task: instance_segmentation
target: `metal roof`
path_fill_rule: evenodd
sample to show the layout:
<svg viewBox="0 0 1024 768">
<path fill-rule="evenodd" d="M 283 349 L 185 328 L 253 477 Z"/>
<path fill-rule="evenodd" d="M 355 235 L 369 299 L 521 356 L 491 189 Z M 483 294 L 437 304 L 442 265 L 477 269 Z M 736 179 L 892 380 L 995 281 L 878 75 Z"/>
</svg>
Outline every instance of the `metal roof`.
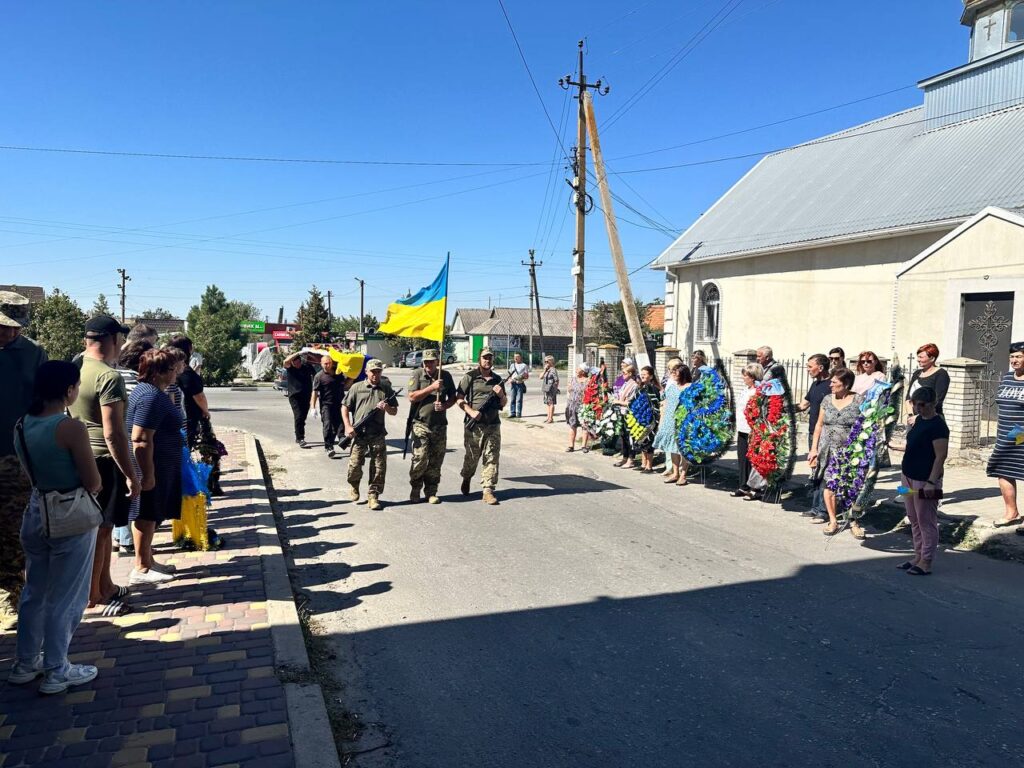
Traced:
<svg viewBox="0 0 1024 768">
<path fill-rule="evenodd" d="M 461 320 L 466 333 L 472 335 L 506 335 L 525 336 L 531 332 L 531 310 L 527 308 L 496 307 L 491 309 L 459 309 L 455 312 Z M 544 335 L 548 337 L 573 337 L 572 325 L 573 311 L 560 309 L 541 309 Z M 585 328 L 592 328 L 595 321 L 593 313 L 587 310 L 584 319 Z M 533 318 L 533 333 L 537 333 L 535 312 Z"/>
<path fill-rule="evenodd" d="M 896 114 L 765 157 L 657 258 L 654 268 L 813 246 L 899 232 L 954 227 L 989 205 L 1012 209 L 1024 207 L 1024 152 L 1020 152 L 1020 138 L 1024 133 L 1024 106 L 1016 106 L 926 132 L 923 106 Z"/>
<path fill-rule="evenodd" d="M 0 285 L 0 291 L 4 291 L 13 292 L 25 297 L 29 300 L 30 304 L 37 304 L 45 299 L 45 292 L 44 288 L 38 286 Z"/>
</svg>

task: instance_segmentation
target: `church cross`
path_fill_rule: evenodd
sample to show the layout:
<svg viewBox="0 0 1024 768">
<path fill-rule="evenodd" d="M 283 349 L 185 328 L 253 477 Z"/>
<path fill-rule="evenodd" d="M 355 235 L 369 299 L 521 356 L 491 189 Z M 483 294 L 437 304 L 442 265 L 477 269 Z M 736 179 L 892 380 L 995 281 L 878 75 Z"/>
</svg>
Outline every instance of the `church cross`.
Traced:
<svg viewBox="0 0 1024 768">
<path fill-rule="evenodd" d="M 997 25 L 994 17 L 990 16 L 987 24 L 983 26 L 987 33 L 987 40 L 991 40 L 992 35 L 992 31 Z"/>
</svg>

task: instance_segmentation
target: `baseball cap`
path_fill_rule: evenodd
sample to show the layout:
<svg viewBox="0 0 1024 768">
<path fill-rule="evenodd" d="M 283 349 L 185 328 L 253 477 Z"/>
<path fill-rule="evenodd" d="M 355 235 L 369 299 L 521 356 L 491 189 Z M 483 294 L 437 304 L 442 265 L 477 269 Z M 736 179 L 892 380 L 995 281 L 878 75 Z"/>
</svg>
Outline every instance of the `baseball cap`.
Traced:
<svg viewBox="0 0 1024 768">
<path fill-rule="evenodd" d="M 366 367 L 366 371 L 382 370 L 384 366 L 383 362 L 379 359 L 372 359 L 367 362 Z"/>
<path fill-rule="evenodd" d="M 121 324 L 111 317 L 101 315 L 88 319 L 85 329 L 87 338 L 98 338 L 106 336 L 111 336 L 120 333 L 126 335 L 130 332 L 129 328 Z"/>
<path fill-rule="evenodd" d="M 423 355 L 423 361 L 437 361 L 439 357 L 438 351 L 434 349 L 425 349 Z"/>
<path fill-rule="evenodd" d="M 30 315 L 30 303 L 28 299 L 20 294 L 8 291 L 0 291 L 0 326 L 19 328 L 25 327 L 29 323 Z"/>
<path fill-rule="evenodd" d="M 490 348 L 486 347 L 480 350 L 479 357 L 481 358 L 487 356 L 493 357 L 493 352 Z"/>
</svg>

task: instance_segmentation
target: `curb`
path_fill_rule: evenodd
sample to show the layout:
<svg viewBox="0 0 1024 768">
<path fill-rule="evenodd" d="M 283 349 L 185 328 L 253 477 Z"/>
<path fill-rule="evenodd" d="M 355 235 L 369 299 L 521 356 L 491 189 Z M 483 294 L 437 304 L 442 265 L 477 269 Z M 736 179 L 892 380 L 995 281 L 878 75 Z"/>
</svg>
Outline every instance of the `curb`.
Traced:
<svg viewBox="0 0 1024 768">
<path fill-rule="evenodd" d="M 253 504 L 256 510 L 255 522 L 274 656 L 275 668 L 278 672 L 308 674 L 310 667 L 303 634 L 296 608 L 280 540 L 268 497 L 254 435 L 245 432 L 245 457 Z M 321 687 L 315 683 L 285 683 L 287 713 L 295 764 L 299 768 L 341 768 L 336 748 L 324 749 L 325 744 L 335 745 Z"/>
</svg>

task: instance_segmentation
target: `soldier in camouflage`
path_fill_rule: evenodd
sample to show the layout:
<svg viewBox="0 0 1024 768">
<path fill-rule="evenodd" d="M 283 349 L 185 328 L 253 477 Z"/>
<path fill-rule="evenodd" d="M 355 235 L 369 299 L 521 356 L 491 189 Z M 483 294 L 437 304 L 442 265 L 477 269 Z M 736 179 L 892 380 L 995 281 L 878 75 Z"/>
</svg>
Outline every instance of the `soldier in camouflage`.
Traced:
<svg viewBox="0 0 1024 768">
<path fill-rule="evenodd" d="M 31 484 L 14 452 L 14 425 L 27 411 L 32 399 L 36 371 L 48 358 L 41 347 L 21 333 L 30 320 L 30 301 L 22 295 L 0 290 L 0 379 L 3 383 L 3 396 L 0 400 L 0 614 L 6 609 L 15 610 L 23 583 L 24 557 L 20 542 L 20 531 L 23 514 L 31 493 Z"/>
<path fill-rule="evenodd" d="M 421 490 L 430 504 L 441 503 L 437 493 L 446 449 L 447 425 L 447 411 L 456 401 L 456 390 L 452 376 L 447 371 L 439 370 L 439 354 L 437 350 L 429 349 L 423 353 L 423 367 L 413 373 L 408 384 L 408 398 L 411 404 L 411 429 L 413 437 L 413 450 L 410 474 L 410 500 L 415 503 L 421 501 Z"/>
<path fill-rule="evenodd" d="M 349 459 L 347 478 L 350 488 L 349 499 L 356 503 L 359 499 L 359 487 L 363 474 L 363 464 L 370 459 L 367 505 L 370 510 L 381 510 L 379 498 L 383 491 L 386 477 L 387 450 L 386 446 L 385 413 L 392 415 L 398 414 L 394 391 L 389 381 L 382 376 L 383 362 L 374 358 L 366 365 L 366 379 L 352 385 L 343 401 L 342 414 L 346 436 L 354 438 Z M 369 417 L 357 433 L 354 425 Z"/>
<path fill-rule="evenodd" d="M 466 415 L 465 432 L 465 457 L 461 474 L 463 479 L 461 489 L 463 495 L 469 495 L 471 479 L 476 472 L 477 465 L 482 461 L 481 484 L 483 489 L 482 500 L 489 505 L 499 504 L 494 492 L 498 477 L 501 441 L 500 424 L 500 410 L 507 404 L 507 395 L 501 378 L 493 372 L 493 352 L 485 347 L 480 354 L 478 367 L 467 372 L 460 382 L 457 392 L 457 403 Z"/>
</svg>

